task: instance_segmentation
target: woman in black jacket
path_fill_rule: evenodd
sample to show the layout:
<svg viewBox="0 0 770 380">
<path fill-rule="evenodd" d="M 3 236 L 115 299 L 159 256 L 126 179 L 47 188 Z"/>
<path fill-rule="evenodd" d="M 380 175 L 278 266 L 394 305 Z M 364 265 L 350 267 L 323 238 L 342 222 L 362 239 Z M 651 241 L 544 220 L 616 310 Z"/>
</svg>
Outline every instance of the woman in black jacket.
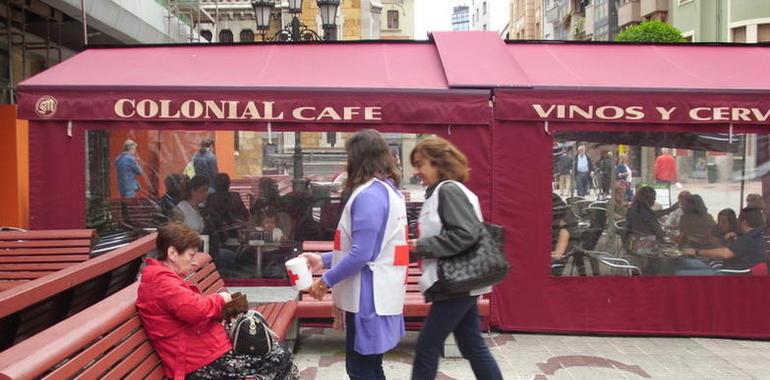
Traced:
<svg viewBox="0 0 770 380">
<path fill-rule="evenodd" d="M 434 379 L 438 369 L 438 360 L 443 350 L 443 344 L 449 334 L 453 333 L 463 357 L 469 360 L 476 378 L 488 380 L 502 379 L 501 371 L 481 336 L 477 302 L 479 295 L 492 291 L 490 287 L 475 289 L 469 292 L 450 294 L 433 287 L 437 279 L 437 260 L 464 252 L 475 244 L 480 236 L 479 227 L 483 221 L 477 196 L 462 184 L 468 177 L 467 158 L 458 149 L 446 140 L 436 137 L 429 137 L 417 144 L 410 156 L 416 174 L 428 188 L 420 216 L 420 239 L 408 241 L 412 252 L 423 259 L 422 265 L 423 271 L 420 281 L 420 288 L 428 302 L 433 303 L 417 342 L 412 374 L 412 379 Z"/>
</svg>

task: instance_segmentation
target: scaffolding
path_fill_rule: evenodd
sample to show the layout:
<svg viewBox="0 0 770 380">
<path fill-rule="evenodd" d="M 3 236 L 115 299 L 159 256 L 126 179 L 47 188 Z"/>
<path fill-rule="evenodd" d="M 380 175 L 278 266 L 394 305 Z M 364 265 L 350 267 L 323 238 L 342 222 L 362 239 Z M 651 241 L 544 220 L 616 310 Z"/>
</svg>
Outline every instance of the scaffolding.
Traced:
<svg viewBox="0 0 770 380">
<path fill-rule="evenodd" d="M 29 54 L 36 51 L 44 58 L 44 68 L 50 67 L 54 64 L 62 61 L 62 24 L 64 20 L 63 14 L 38 0 L 6 0 L 5 4 L 0 6 L 0 44 L 7 49 L 7 72 L 0 74 L 0 103 L 15 103 L 15 79 L 19 72 L 22 79 L 29 77 Z M 28 18 L 37 17 L 45 23 L 44 36 L 34 35 L 29 32 Z M 21 57 L 21 67 L 17 69 L 14 63 L 14 55 L 18 52 Z M 56 36 L 55 40 L 52 35 Z"/>
<path fill-rule="evenodd" d="M 208 24 L 212 23 L 216 24 L 215 20 L 206 10 L 202 8 L 200 0 L 167 0 L 167 6 L 169 11 L 168 22 L 168 31 L 170 36 L 175 25 L 176 27 L 176 35 L 180 41 L 185 40 L 191 43 L 201 43 L 200 28 L 200 24 Z M 183 30 L 185 25 L 189 29 Z"/>
</svg>

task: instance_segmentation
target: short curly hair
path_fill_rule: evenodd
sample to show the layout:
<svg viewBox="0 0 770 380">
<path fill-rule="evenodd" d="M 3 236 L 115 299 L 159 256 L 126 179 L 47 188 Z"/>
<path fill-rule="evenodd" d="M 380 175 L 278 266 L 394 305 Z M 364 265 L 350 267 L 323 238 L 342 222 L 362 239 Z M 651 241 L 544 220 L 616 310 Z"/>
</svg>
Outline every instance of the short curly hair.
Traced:
<svg viewBox="0 0 770 380">
<path fill-rule="evenodd" d="M 191 248 L 198 249 L 202 242 L 199 235 L 194 231 L 182 223 L 173 222 L 159 228 L 156 239 L 157 259 L 161 261 L 167 260 L 168 256 L 168 247 L 174 247 L 180 253 Z"/>
<path fill-rule="evenodd" d="M 437 168 L 439 180 L 454 180 L 460 182 L 468 181 L 469 175 L 468 161 L 466 156 L 455 146 L 447 140 L 440 137 L 432 136 L 423 139 L 416 145 L 410 154 L 410 161 L 414 167 L 416 163 L 415 155 L 418 153 L 429 160 Z"/>
</svg>

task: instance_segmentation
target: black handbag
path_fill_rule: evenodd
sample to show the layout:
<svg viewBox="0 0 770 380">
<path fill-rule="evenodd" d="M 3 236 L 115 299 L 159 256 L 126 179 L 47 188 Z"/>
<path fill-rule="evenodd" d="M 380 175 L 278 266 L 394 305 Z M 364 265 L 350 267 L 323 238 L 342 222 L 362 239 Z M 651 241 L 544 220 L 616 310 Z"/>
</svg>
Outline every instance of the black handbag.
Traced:
<svg viewBox="0 0 770 380">
<path fill-rule="evenodd" d="M 438 281 L 431 287 L 438 291 L 450 294 L 463 293 L 493 285 L 501 281 L 511 268 L 504 253 L 504 232 L 502 226 L 485 223 L 479 223 L 477 227 L 480 238 L 474 246 L 456 255 L 439 258 L 437 268 Z"/>
<path fill-rule="evenodd" d="M 233 349 L 236 353 L 263 356 L 271 352 L 277 338 L 276 334 L 270 329 L 264 317 L 258 312 L 253 309 L 241 314 L 229 325 L 228 334 L 233 346 Z"/>
</svg>

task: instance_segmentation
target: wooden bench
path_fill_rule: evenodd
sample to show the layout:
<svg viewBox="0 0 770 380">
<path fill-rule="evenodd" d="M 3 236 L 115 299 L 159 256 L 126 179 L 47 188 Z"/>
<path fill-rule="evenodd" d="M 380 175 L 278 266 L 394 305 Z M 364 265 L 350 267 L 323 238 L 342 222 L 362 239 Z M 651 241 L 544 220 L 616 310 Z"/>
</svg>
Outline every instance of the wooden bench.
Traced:
<svg viewBox="0 0 770 380">
<path fill-rule="evenodd" d="M 0 291 L 6 290 L 89 259 L 91 248 L 96 235 L 94 230 L 84 229 L 82 230 L 53 230 L 0 232 Z"/>
<path fill-rule="evenodd" d="M 41 378 L 46 379 L 79 378 L 88 379 L 95 378 L 162 379 L 164 374 L 161 363 L 142 327 L 135 305 L 138 282 L 0 354 L 0 379 L 24 379 Z M 280 339 L 284 339 L 294 323 L 294 314 L 297 308 L 296 302 L 261 305 L 256 309 L 263 313 Z M 202 268 L 187 278 L 188 282 L 196 284 L 205 295 L 223 290 L 224 283 L 208 255 L 200 254 L 198 259 Z"/>
<path fill-rule="evenodd" d="M 155 234 L 139 239 L 127 246 L 115 250 L 98 257 L 71 266 L 7 290 L 0 293 L 0 351 L 19 343 L 31 336 L 80 311 L 135 282 L 143 257 L 154 248 Z"/>
<path fill-rule="evenodd" d="M 135 197 L 137 198 L 114 198 L 109 200 L 109 206 L 111 218 L 114 223 L 130 229 L 147 228 L 155 228 L 167 220 L 167 217 L 163 215 L 159 204 L 152 200 L 147 198 Z"/>
</svg>

